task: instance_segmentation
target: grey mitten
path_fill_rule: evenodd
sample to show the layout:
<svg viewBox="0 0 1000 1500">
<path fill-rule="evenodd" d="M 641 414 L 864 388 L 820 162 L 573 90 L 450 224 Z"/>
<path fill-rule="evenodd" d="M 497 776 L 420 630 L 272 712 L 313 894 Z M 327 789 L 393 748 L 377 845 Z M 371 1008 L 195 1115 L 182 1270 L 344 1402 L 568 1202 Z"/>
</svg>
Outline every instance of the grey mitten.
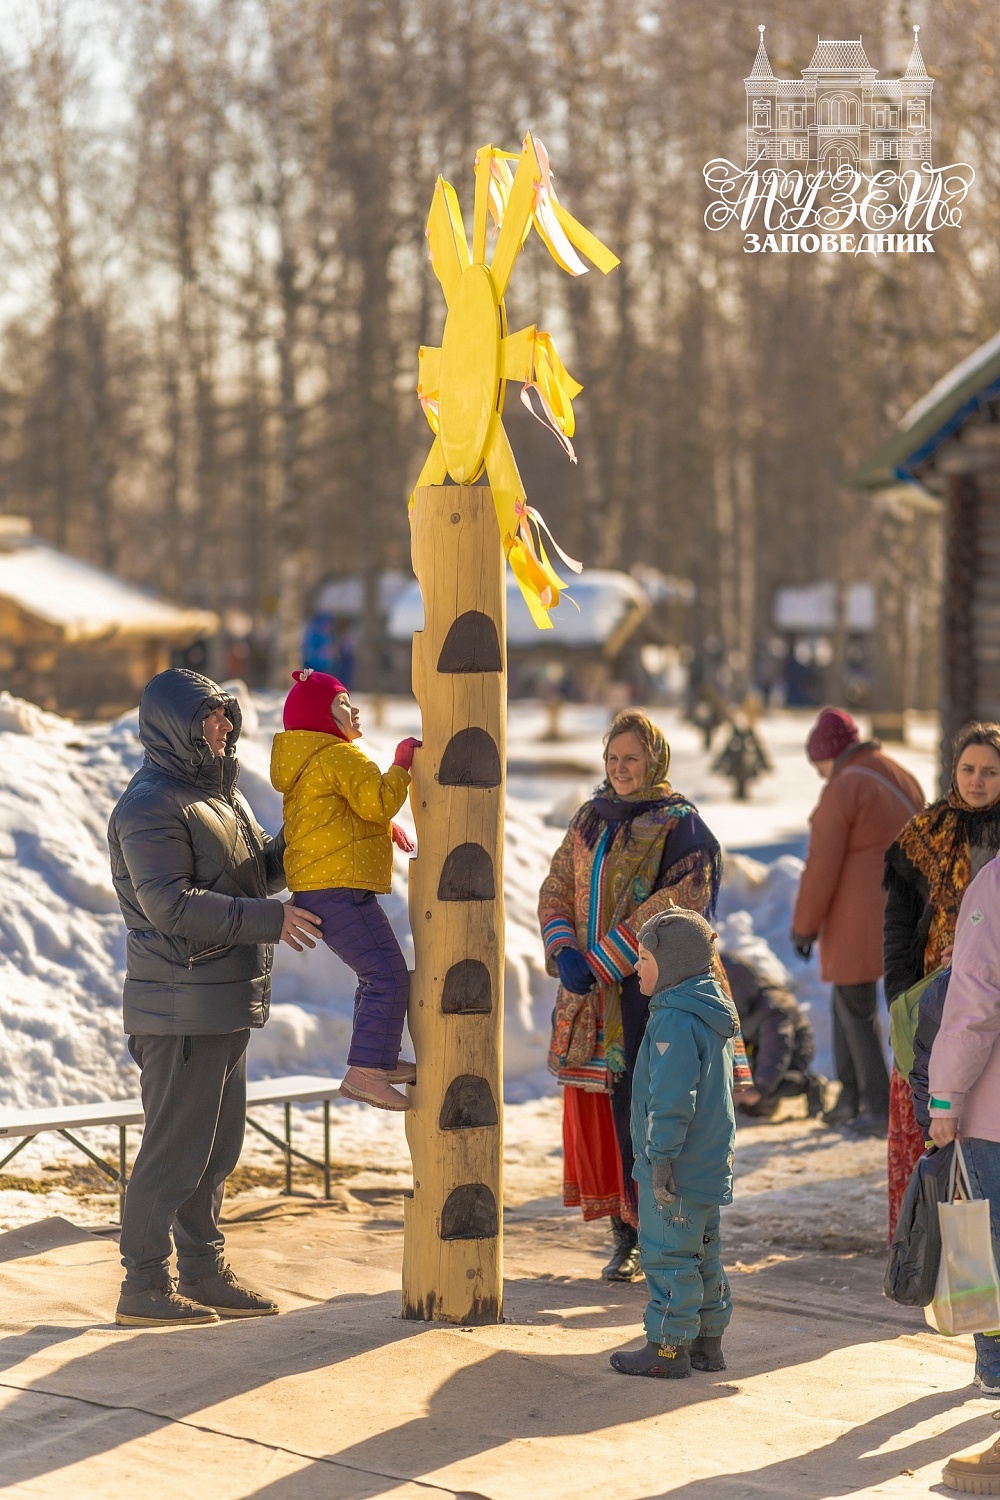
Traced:
<svg viewBox="0 0 1000 1500">
<path fill-rule="evenodd" d="M 676 1188 L 673 1172 L 673 1165 L 671 1161 L 653 1162 L 652 1171 L 652 1188 L 654 1197 L 657 1203 L 664 1207 L 669 1206 L 674 1202 L 676 1195 Z"/>
</svg>

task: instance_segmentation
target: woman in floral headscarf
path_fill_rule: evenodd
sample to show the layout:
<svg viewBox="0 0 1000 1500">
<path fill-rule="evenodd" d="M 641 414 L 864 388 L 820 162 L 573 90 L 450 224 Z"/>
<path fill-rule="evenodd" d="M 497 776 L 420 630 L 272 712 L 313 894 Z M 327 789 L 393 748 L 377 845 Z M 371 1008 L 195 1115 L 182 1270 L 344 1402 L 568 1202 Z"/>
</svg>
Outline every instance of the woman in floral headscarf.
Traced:
<svg viewBox="0 0 1000 1500">
<path fill-rule="evenodd" d="M 1000 850 L 1000 724 L 971 722 L 960 731 L 954 743 L 951 784 L 947 794 L 910 820 L 885 855 L 884 887 L 887 894 L 883 931 L 884 985 L 888 1003 L 950 959 L 959 909 L 969 882 Z M 890 1082 L 888 1154 L 889 1237 L 891 1241 L 908 1180 L 926 1144 L 914 1114 L 912 1093 L 909 1081 L 894 1067 Z"/>
<path fill-rule="evenodd" d="M 550 1067 L 564 1087 L 564 1204 L 581 1207 L 585 1220 L 611 1216 L 615 1243 L 613 1256 L 602 1273 L 607 1280 L 630 1280 L 639 1273 L 630 1127 L 631 1078 L 648 1014 L 648 1001 L 641 995 L 634 969 L 640 927 L 650 918 L 673 904 L 712 918 L 721 879 L 721 848 L 690 802 L 672 790 L 668 780 L 669 748 L 661 731 L 643 713 L 627 710 L 617 714 L 604 740 L 606 779 L 575 814 L 540 892 L 539 917 L 549 973 L 561 979 L 560 1001 L 586 995 L 594 1010 L 594 1045 L 589 1060 L 569 1062 L 550 1052 Z"/>
</svg>

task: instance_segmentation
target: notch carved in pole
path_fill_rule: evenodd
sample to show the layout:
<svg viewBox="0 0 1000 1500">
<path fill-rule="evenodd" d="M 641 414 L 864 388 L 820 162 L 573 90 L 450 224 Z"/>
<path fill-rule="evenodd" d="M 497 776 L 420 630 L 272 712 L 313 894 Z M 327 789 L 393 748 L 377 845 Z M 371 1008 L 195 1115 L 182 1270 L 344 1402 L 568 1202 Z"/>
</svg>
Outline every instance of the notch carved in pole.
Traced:
<svg viewBox="0 0 1000 1500">
<path fill-rule="evenodd" d="M 458 846 L 449 853 L 444 863 L 438 887 L 438 899 L 443 902 L 494 901 L 496 893 L 494 868 L 491 856 L 480 844 L 469 842 Z"/>
<path fill-rule="evenodd" d="M 441 650 L 436 670 L 442 674 L 498 673 L 503 670 L 503 661 L 496 625 L 490 617 L 480 611 L 472 610 L 462 614 L 452 623 Z"/>
<path fill-rule="evenodd" d="M 442 992 L 441 1009 L 443 1014 L 490 1014 L 492 1010 L 492 987 L 489 969 L 481 960 L 466 959 L 453 964 L 446 973 Z"/>
<path fill-rule="evenodd" d="M 440 785 L 482 788 L 494 788 L 501 784 L 501 766 L 498 748 L 490 733 L 479 727 L 470 727 L 455 734 L 449 742 L 442 757 L 438 778 Z"/>
<path fill-rule="evenodd" d="M 499 1223 L 496 1200 L 492 1190 L 486 1185 L 477 1183 L 461 1185 L 453 1189 L 446 1200 L 441 1215 L 440 1236 L 442 1240 L 471 1240 L 495 1238 L 499 1231 Z"/>
<path fill-rule="evenodd" d="M 486 1079 L 473 1075 L 459 1075 L 449 1084 L 439 1117 L 440 1130 L 461 1130 L 496 1126 L 498 1122 L 497 1106 L 489 1084 Z"/>
</svg>

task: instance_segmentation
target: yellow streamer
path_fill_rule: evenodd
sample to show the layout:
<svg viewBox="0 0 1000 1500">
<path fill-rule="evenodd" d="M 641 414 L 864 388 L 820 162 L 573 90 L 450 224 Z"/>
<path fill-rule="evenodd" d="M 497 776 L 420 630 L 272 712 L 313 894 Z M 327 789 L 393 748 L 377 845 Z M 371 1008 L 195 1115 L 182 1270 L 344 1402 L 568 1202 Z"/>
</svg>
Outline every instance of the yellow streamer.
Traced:
<svg viewBox="0 0 1000 1500">
<path fill-rule="evenodd" d="M 620 259 L 561 206 L 557 198 L 551 178 L 548 154 L 541 141 L 535 138 L 534 144 L 541 171 L 541 180 L 536 184 L 532 218 L 537 231 L 551 254 L 562 269 L 575 276 L 585 274 L 588 270 L 575 251 L 580 249 L 602 272 L 607 273 L 620 264 Z"/>
<path fill-rule="evenodd" d="M 421 348 L 417 395 L 435 438 L 417 485 L 471 482 L 485 467 L 493 494 L 504 551 L 538 628 L 551 628 L 550 614 L 566 591 L 546 552 L 546 536 L 564 566 L 579 573 L 583 566 L 560 548 L 539 511 L 529 505 L 502 420 L 504 380 L 522 382 L 521 400 L 552 430 L 574 463 L 575 399 L 583 389 L 565 368 L 550 335 L 529 326 L 507 335 L 503 300 L 517 256 L 533 225 L 557 264 L 573 276 L 587 272 L 582 255 L 603 273 L 620 264 L 617 257 L 558 203 L 546 150 L 528 134 L 517 156 L 486 145 L 477 153 L 475 203 L 471 251 L 455 190 L 439 177 L 426 227 L 430 257 L 447 302 L 448 316 L 440 348 Z M 485 263 L 489 221 L 497 234 L 491 262 Z M 532 391 L 542 414 L 534 409 Z"/>
</svg>

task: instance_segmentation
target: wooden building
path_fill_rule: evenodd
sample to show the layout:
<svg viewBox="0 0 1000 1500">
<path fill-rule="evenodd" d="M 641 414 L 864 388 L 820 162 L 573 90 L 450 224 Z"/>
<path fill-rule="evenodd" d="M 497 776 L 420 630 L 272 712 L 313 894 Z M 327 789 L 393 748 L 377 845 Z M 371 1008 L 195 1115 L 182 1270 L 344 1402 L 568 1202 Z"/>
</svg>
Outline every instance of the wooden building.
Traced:
<svg viewBox="0 0 1000 1500">
<path fill-rule="evenodd" d="M 71 718 L 108 718 L 135 705 L 148 678 L 170 665 L 171 653 L 217 633 L 219 621 L 214 612 L 177 607 L 56 549 L 32 535 L 30 523 L 21 517 L 0 516 L 0 688 Z"/>
<path fill-rule="evenodd" d="M 854 477 L 857 485 L 874 490 L 898 489 L 901 484 L 917 487 L 914 494 L 932 497 L 941 503 L 944 526 L 944 561 L 941 609 L 940 706 L 944 761 L 953 735 L 970 719 L 1000 720 L 1000 337 L 999 333 L 944 375 L 902 419 L 895 435 Z"/>
</svg>

